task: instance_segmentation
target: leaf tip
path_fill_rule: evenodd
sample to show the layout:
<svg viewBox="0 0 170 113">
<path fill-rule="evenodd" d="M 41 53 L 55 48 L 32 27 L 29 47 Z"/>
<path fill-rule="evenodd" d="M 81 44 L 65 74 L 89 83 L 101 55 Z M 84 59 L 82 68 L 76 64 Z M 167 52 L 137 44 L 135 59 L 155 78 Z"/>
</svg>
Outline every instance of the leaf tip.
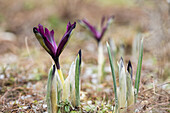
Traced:
<svg viewBox="0 0 170 113">
<path fill-rule="evenodd" d="M 106 42 L 107 47 L 110 47 L 108 42 Z"/>
<path fill-rule="evenodd" d="M 132 78 L 132 73 L 133 73 L 132 69 L 132 65 L 130 60 L 129 60 L 127 68 L 127 70 L 131 76 L 131 80 Z"/>
<path fill-rule="evenodd" d="M 52 79 L 54 77 L 55 73 L 55 64 L 53 64 L 52 69 Z"/>
<path fill-rule="evenodd" d="M 79 64 L 80 66 L 81 64 L 81 54 L 82 56 L 81 48 L 78 53 L 79 59 L 80 57 Z"/>
</svg>

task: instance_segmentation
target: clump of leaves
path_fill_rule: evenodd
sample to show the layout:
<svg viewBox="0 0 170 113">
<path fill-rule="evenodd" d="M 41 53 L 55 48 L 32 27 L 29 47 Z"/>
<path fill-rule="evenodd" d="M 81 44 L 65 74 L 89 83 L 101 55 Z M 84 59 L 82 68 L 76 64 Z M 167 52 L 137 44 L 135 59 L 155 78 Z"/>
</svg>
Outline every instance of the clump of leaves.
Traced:
<svg viewBox="0 0 170 113">
<path fill-rule="evenodd" d="M 80 105 L 80 84 L 79 79 L 80 73 L 81 55 L 81 50 L 80 50 L 78 55 L 75 61 L 75 63 L 73 62 L 70 68 L 69 74 L 67 78 L 65 79 L 63 84 L 57 71 L 55 71 L 55 65 L 53 65 L 49 73 L 48 81 L 47 86 L 47 100 L 48 112 L 55 112 L 63 110 L 66 112 L 69 112 L 69 109 L 74 107 L 70 107 L 70 105 L 75 107 L 79 107 Z M 63 104 L 60 103 L 64 101 L 64 106 L 63 108 Z M 67 102 L 68 104 L 69 105 L 65 105 Z"/>
<path fill-rule="evenodd" d="M 136 73 L 135 84 L 133 88 L 132 74 L 133 75 L 132 65 L 130 61 L 129 62 L 127 67 L 127 71 L 125 71 L 124 62 L 123 64 L 123 59 L 122 57 L 118 63 L 119 69 L 119 87 L 117 87 L 116 82 L 116 78 L 114 70 L 114 66 L 113 64 L 111 52 L 110 47 L 108 43 L 107 44 L 108 53 L 110 62 L 111 69 L 113 80 L 114 85 L 115 103 L 115 107 L 114 111 L 115 113 L 120 112 L 124 112 L 127 107 L 133 104 L 136 102 L 139 90 L 139 86 L 141 73 L 142 64 L 143 52 L 143 38 L 141 41 L 141 45 L 139 55 L 138 64 Z"/>
</svg>

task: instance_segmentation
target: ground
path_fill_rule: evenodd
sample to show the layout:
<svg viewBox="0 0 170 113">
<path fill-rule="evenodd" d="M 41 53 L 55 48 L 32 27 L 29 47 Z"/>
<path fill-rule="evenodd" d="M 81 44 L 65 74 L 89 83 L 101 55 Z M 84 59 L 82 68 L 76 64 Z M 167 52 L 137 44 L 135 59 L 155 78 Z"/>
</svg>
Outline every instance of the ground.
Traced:
<svg viewBox="0 0 170 113">
<path fill-rule="evenodd" d="M 46 87 L 49 70 L 53 62 L 51 58 L 40 45 L 33 33 L 32 29 L 40 23 L 50 29 L 54 29 L 55 33 L 55 39 L 57 44 L 64 34 L 68 21 L 72 22 L 85 18 L 90 22 L 99 27 L 102 16 L 109 16 L 114 15 L 115 17 L 114 21 L 109 28 L 102 40 L 106 62 L 105 69 L 105 77 L 101 84 L 96 84 L 97 68 L 97 44 L 96 42 L 86 29 L 82 28 L 78 22 L 68 43 L 60 57 L 60 63 L 64 76 L 67 77 L 70 65 L 75 58 L 80 48 L 82 51 L 82 63 L 80 79 L 81 79 L 81 107 L 82 112 L 111 112 L 115 103 L 114 98 L 113 84 L 109 62 L 106 46 L 106 41 L 113 39 L 117 48 L 117 53 L 114 62 L 117 62 L 121 56 L 125 59 L 125 67 L 129 59 L 131 60 L 134 72 L 133 73 L 133 82 L 135 78 L 138 56 L 138 51 L 134 52 L 134 48 L 133 43 L 138 34 L 145 34 L 144 41 L 144 50 L 141 79 L 138 100 L 136 104 L 128 108 L 128 112 L 131 112 L 138 108 L 138 112 L 166 113 L 170 112 L 170 61 L 170 55 L 168 50 L 170 49 L 170 25 L 169 21 L 170 15 L 168 12 L 168 3 L 164 0 L 160 2 L 152 0 L 147 1 L 143 0 L 130 1 L 128 2 L 124 0 L 109 0 L 105 2 L 101 0 L 88 1 L 74 0 L 71 1 L 67 0 L 56 0 L 58 1 L 51 0 L 47 1 L 43 0 L 40 2 L 32 0 L 22 0 L 8 1 L 0 0 L 0 112 L 6 113 L 11 112 L 47 112 L 47 106 L 45 97 L 46 93 Z M 116 75 L 118 75 L 118 71 L 116 69 Z"/>
</svg>

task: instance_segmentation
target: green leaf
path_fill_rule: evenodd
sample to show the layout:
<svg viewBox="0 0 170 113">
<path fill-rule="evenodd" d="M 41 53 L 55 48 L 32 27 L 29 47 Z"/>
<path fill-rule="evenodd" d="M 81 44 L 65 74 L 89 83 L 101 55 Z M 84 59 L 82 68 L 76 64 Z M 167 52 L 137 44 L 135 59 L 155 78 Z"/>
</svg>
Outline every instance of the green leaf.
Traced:
<svg viewBox="0 0 170 113">
<path fill-rule="evenodd" d="M 65 111 L 68 112 L 70 111 L 70 106 L 65 106 Z"/>
<path fill-rule="evenodd" d="M 133 88 L 131 76 L 129 72 L 126 73 L 127 89 L 127 93 L 126 97 L 127 101 L 127 107 L 133 104 L 134 104 L 134 88 Z"/>
<path fill-rule="evenodd" d="M 143 40 L 142 38 L 141 43 L 139 55 L 137 68 L 135 82 L 135 103 L 138 95 L 140 81 L 141 71 L 142 66 L 143 52 Z"/>
<path fill-rule="evenodd" d="M 80 103 L 80 90 L 79 86 L 81 85 L 79 85 L 80 81 L 79 83 L 80 79 L 79 76 L 80 78 L 80 72 L 81 58 L 81 51 L 80 49 L 77 57 L 76 60 L 75 76 L 75 88 L 76 102 L 76 107 L 79 107 Z"/>
<path fill-rule="evenodd" d="M 115 98 L 115 113 L 117 113 L 119 103 L 118 105 L 118 102 L 117 89 L 116 83 L 116 79 L 114 69 L 114 65 L 113 64 L 111 52 L 110 47 L 108 43 L 106 43 L 107 45 L 107 47 L 109 58 L 111 69 L 113 81 L 114 88 Z"/>
<path fill-rule="evenodd" d="M 61 112 L 60 108 L 57 113 L 61 113 Z"/>
<path fill-rule="evenodd" d="M 47 107 L 48 113 L 52 113 L 52 101 L 51 97 L 52 93 L 52 83 L 55 73 L 55 65 L 53 65 L 50 70 L 49 72 L 47 86 L 47 97 L 46 95 L 47 103 Z"/>
<path fill-rule="evenodd" d="M 118 61 L 119 73 L 119 92 L 118 90 L 119 99 L 118 97 L 119 108 L 125 108 L 126 106 L 126 94 L 127 90 L 126 86 L 127 88 L 126 76 L 124 64 L 122 56 L 119 62 Z M 125 109 L 120 109 L 120 112 L 123 112 L 124 110 Z"/>
<path fill-rule="evenodd" d="M 57 102 L 58 106 L 60 102 L 61 92 L 63 90 L 59 89 L 59 87 L 57 87 Z"/>
</svg>

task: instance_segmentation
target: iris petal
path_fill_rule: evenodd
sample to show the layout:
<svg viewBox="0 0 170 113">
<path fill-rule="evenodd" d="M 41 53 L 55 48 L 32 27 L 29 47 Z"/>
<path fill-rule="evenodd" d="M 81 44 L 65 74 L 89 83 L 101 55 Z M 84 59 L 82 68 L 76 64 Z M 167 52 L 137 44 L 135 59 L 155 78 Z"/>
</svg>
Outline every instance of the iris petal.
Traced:
<svg viewBox="0 0 170 113">
<path fill-rule="evenodd" d="M 37 39 L 43 48 L 51 55 L 52 53 L 51 52 L 46 45 L 45 45 L 43 36 L 41 35 L 38 28 L 34 27 L 33 30 L 34 33 Z"/>
<path fill-rule="evenodd" d="M 66 31 L 59 44 L 58 49 L 56 43 L 54 39 L 54 30 L 49 31 L 46 27 L 45 29 L 45 33 L 44 30 L 44 29 L 42 25 L 40 24 L 39 23 L 38 28 L 36 27 L 33 28 L 33 31 L 36 37 L 40 43 L 43 48 L 50 54 L 54 61 L 57 67 L 57 69 L 60 69 L 59 60 L 59 56 L 66 45 L 67 41 L 68 42 L 70 35 L 72 31 L 76 26 L 76 22 L 73 23 L 75 24 L 71 24 L 70 22 L 67 24 Z"/>
<path fill-rule="evenodd" d="M 111 16 L 110 19 L 109 17 L 105 26 L 104 25 L 106 19 L 103 15 L 101 22 L 101 32 L 97 31 L 98 30 L 84 19 L 83 20 L 79 20 L 79 23 L 89 29 L 89 30 L 92 34 L 95 39 L 99 42 L 101 40 L 105 33 L 108 27 L 111 23 L 114 17 L 115 16 Z"/>
<path fill-rule="evenodd" d="M 82 20 L 82 21 L 91 32 L 96 39 L 99 40 L 100 33 L 98 32 L 94 26 L 90 25 L 91 24 L 86 21 L 87 20 Z"/>
<path fill-rule="evenodd" d="M 50 33 L 48 29 L 46 27 L 45 29 L 45 34 L 48 40 L 52 43 L 53 41 L 51 36 L 50 38 Z"/>
<path fill-rule="evenodd" d="M 69 28 L 70 30 L 71 24 L 72 23 L 68 22 L 67 26 L 66 30 L 67 28 L 66 32 L 68 32 Z"/>
<path fill-rule="evenodd" d="M 38 39 L 40 43 L 48 53 L 50 53 L 51 56 L 55 57 L 55 56 L 57 49 L 57 45 L 56 44 L 53 35 L 54 37 L 54 31 L 48 32 L 50 31 L 46 28 L 45 27 L 45 31 L 44 33 L 44 29 L 42 25 L 40 24 L 39 23 L 38 28 L 34 27 L 34 33 L 36 34 L 36 38 L 37 36 L 42 37 L 43 41 L 41 41 L 41 40 L 37 38 Z M 37 33 L 35 33 L 35 28 L 36 30 Z M 40 34 L 37 34 L 38 33 Z"/>
<path fill-rule="evenodd" d="M 72 31 L 76 26 L 76 22 L 73 22 L 75 23 L 71 25 L 70 21 L 67 25 L 67 29 L 64 35 L 59 43 L 57 50 L 56 56 L 59 56 L 63 50 L 67 43 L 69 39 L 70 35 Z"/>
<path fill-rule="evenodd" d="M 39 31 L 42 36 L 44 36 L 44 34 L 45 36 L 43 27 L 40 23 L 38 26 L 39 26 Z"/>
<path fill-rule="evenodd" d="M 101 22 L 101 27 L 103 27 L 105 20 L 105 16 L 103 16 Z"/>
<path fill-rule="evenodd" d="M 57 46 L 55 41 L 54 38 L 54 30 L 51 30 L 50 33 L 50 37 L 52 37 L 52 43 L 56 50 L 57 50 Z"/>
</svg>

